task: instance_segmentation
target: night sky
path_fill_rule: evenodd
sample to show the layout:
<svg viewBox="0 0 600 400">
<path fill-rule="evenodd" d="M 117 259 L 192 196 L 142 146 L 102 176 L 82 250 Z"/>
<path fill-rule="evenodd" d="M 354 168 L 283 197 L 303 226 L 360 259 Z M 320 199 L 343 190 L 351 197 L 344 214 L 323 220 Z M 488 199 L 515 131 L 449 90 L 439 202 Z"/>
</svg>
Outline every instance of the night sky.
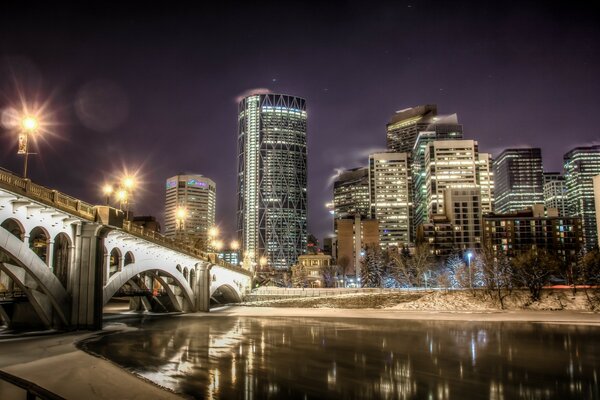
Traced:
<svg viewBox="0 0 600 400">
<path fill-rule="evenodd" d="M 44 104 L 51 124 L 39 145 L 39 155 L 30 156 L 30 177 L 35 181 L 93 203 L 102 203 L 100 188 L 105 181 L 114 180 L 126 168 L 139 171 L 141 184 L 136 195 L 136 213 L 163 216 L 165 179 L 180 172 L 201 173 L 217 182 L 217 219 L 227 240 L 234 235 L 236 200 L 236 171 L 237 97 L 257 87 L 304 97 L 308 104 L 309 231 L 321 238 L 331 232 L 331 219 L 323 205 L 332 198 L 331 180 L 337 169 L 365 165 L 370 151 L 385 148 L 385 125 L 395 110 L 426 103 L 437 103 L 440 114 L 457 113 L 467 138 L 479 140 L 480 150 L 496 154 L 504 148 L 525 145 L 542 147 L 545 170 L 559 171 L 564 152 L 577 145 L 590 144 L 600 138 L 598 123 L 600 84 L 600 14 L 598 1 L 570 2 L 515 2 L 515 6 L 503 2 L 401 1 L 391 3 L 363 2 L 316 4 L 292 1 L 255 4 L 214 2 L 203 8 L 188 8 L 173 1 L 151 8 L 146 5 L 109 6 L 107 2 L 94 2 L 95 8 L 37 5 L 31 2 L 11 2 L 0 10 L 0 105 L 6 125 L 9 106 L 20 108 L 20 98 Z M 0 166 L 21 174 L 23 159 L 16 155 L 16 135 L 4 126 L 0 131 Z"/>
</svg>

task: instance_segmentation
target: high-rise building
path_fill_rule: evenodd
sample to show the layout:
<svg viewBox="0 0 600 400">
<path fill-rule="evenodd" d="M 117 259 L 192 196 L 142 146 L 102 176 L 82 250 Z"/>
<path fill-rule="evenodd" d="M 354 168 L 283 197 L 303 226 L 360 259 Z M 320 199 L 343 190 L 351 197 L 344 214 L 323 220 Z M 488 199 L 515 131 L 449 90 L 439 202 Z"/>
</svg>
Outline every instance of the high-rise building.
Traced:
<svg viewBox="0 0 600 400">
<path fill-rule="evenodd" d="M 379 245 L 379 224 L 377 220 L 373 219 L 361 219 L 358 214 L 353 218 L 341 219 L 337 221 L 336 257 L 338 266 L 345 267 L 346 274 L 360 276 L 360 271 L 362 256 L 361 252 L 366 246 L 373 245 Z"/>
<path fill-rule="evenodd" d="M 371 206 L 371 216 L 379 221 L 380 245 L 384 249 L 390 247 L 401 247 L 410 243 L 410 210 L 412 203 L 410 195 L 411 177 L 409 166 L 409 158 L 407 153 L 387 152 L 385 153 L 374 153 L 369 156 L 369 175 Z"/>
<path fill-rule="evenodd" d="M 412 227 L 416 227 L 429 221 L 428 211 L 427 182 L 427 174 L 425 160 L 425 153 L 429 144 L 434 141 L 451 140 L 458 140 L 462 139 L 462 127 L 460 130 L 445 132 L 425 131 L 418 134 L 415 144 L 412 150 L 411 162 L 413 183 L 412 188 L 413 210 Z M 413 240 L 415 236 L 415 229 L 413 229 Z"/>
<path fill-rule="evenodd" d="M 182 240 L 188 241 L 198 248 L 206 250 L 208 246 L 208 230 L 215 225 L 216 199 L 216 185 L 214 181 L 201 175 L 177 175 L 166 179 L 165 226 L 164 236 L 171 237 L 176 237 Z M 183 216 L 176 215 L 179 208 L 185 211 Z"/>
<path fill-rule="evenodd" d="M 550 172 L 552 173 L 544 173 L 544 184 L 543 188 L 544 192 L 544 204 L 547 209 L 557 209 L 559 216 L 567 216 L 570 214 L 568 211 L 566 189 L 564 176 L 559 173 Z"/>
<path fill-rule="evenodd" d="M 454 227 L 454 242 L 456 247 L 462 250 L 471 249 L 477 249 L 481 247 L 482 230 L 481 193 L 479 187 L 452 188 L 447 188 L 444 193 L 445 214 L 447 218 Z"/>
<path fill-rule="evenodd" d="M 494 185 L 493 160 L 490 153 L 479 153 L 478 168 L 480 188 L 481 190 L 481 210 L 482 214 L 492 213 L 494 210 Z"/>
<path fill-rule="evenodd" d="M 597 228 L 597 233 L 600 233 L 600 175 L 598 175 L 593 178 L 594 195 L 595 203 L 596 220 Z"/>
<path fill-rule="evenodd" d="M 441 116 L 437 115 L 437 105 L 422 105 L 397 111 L 392 117 L 390 122 L 387 125 L 387 150 L 395 152 L 412 152 L 419 133 L 426 131 L 449 135 L 454 134 L 462 137 L 462 126 L 458 124 L 457 118 L 456 114 Z"/>
<path fill-rule="evenodd" d="M 366 167 L 352 169 L 345 171 L 338 175 L 333 185 L 334 197 L 334 219 L 348 218 L 352 218 L 357 214 L 366 219 L 370 214 L 369 181 L 368 168 Z"/>
<path fill-rule="evenodd" d="M 524 210 L 530 207 L 534 204 L 541 204 L 544 202 L 543 191 L 543 171 L 541 150 L 538 148 L 520 148 L 516 149 L 506 149 L 495 159 L 493 168 L 495 183 L 495 212 L 500 213 L 509 213 Z"/>
<path fill-rule="evenodd" d="M 238 197 L 237 228 L 243 251 L 256 260 L 265 256 L 269 266 L 276 268 L 288 268 L 297 263 L 298 256 L 305 253 L 307 245 L 307 158 L 306 137 L 307 117 L 305 100 L 298 97 L 279 94 L 255 94 L 242 99 L 238 108 Z"/>
<path fill-rule="evenodd" d="M 600 174 L 600 145 L 585 147 L 578 147 L 565 154 L 564 159 L 565 182 L 567 193 L 567 200 L 569 211 L 571 214 L 582 218 L 584 245 L 588 250 L 598 245 L 598 234 L 596 222 L 596 213 L 594 199 L 594 195 L 593 178 Z"/>
<path fill-rule="evenodd" d="M 446 189 L 479 188 L 478 175 L 478 143 L 473 140 L 445 140 L 431 142 L 427 145 L 425 153 L 425 182 L 427 197 L 428 215 L 430 219 L 437 214 L 445 214 L 444 193 Z"/>
</svg>

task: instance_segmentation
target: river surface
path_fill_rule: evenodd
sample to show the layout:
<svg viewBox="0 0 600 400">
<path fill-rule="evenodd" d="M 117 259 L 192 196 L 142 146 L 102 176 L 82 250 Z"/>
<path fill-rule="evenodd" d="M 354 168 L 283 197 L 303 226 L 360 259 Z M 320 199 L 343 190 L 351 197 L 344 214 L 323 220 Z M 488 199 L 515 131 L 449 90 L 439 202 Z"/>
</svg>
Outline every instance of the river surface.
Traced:
<svg viewBox="0 0 600 400">
<path fill-rule="evenodd" d="M 578 399 L 600 399 L 600 327 L 595 326 L 508 322 L 476 322 L 358 319 L 343 318 L 176 317 L 130 322 L 131 330 L 100 336 L 86 342 L 84 347 L 155 383 L 194 398 L 247 399 L 337 399 L 345 398 L 368 399 Z"/>
</svg>

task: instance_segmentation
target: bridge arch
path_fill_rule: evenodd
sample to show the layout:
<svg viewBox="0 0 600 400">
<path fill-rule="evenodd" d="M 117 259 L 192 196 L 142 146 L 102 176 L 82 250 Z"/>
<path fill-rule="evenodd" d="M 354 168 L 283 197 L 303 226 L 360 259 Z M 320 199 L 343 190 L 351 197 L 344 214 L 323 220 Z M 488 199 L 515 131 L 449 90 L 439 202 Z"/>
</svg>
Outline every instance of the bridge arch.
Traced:
<svg viewBox="0 0 600 400">
<path fill-rule="evenodd" d="M 25 229 L 21 222 L 17 219 L 13 218 L 8 218 L 2 222 L 1 227 L 5 229 L 17 237 L 22 241 L 24 240 L 25 233 Z"/>
<path fill-rule="evenodd" d="M 221 304 L 236 303 L 243 301 L 240 294 L 233 286 L 229 284 L 222 284 L 222 285 L 211 288 L 211 299 L 217 303 Z"/>
<path fill-rule="evenodd" d="M 110 251 L 108 259 L 109 263 L 109 279 L 115 274 L 121 271 L 122 269 L 122 254 L 121 250 L 117 247 L 115 247 Z"/>
<path fill-rule="evenodd" d="M 66 234 L 61 232 L 54 237 L 53 252 L 53 259 L 52 265 L 54 274 L 65 288 L 67 288 L 68 278 L 70 273 L 69 268 L 71 260 L 71 251 L 73 244 L 70 237 Z"/>
<path fill-rule="evenodd" d="M 194 294 L 190 286 L 180 271 L 175 267 L 165 267 L 158 263 L 161 261 L 150 260 L 143 262 L 136 262 L 131 264 L 126 268 L 111 277 L 107 284 L 103 289 L 103 304 L 106 305 L 110 299 L 114 296 L 117 291 L 133 278 L 139 274 L 147 273 L 154 276 L 168 293 L 170 297 L 177 296 L 171 289 L 168 284 L 164 279 L 165 276 L 173 279 L 175 284 L 181 289 L 183 299 L 187 303 L 187 307 L 191 310 L 195 310 Z M 183 303 L 180 307 L 184 308 Z"/>
<path fill-rule="evenodd" d="M 48 265 L 48 252 L 50 244 L 51 237 L 47 229 L 41 226 L 36 226 L 30 231 L 29 236 L 29 246 L 32 251 L 44 262 Z"/>
<path fill-rule="evenodd" d="M 58 279 L 39 256 L 29 247 L 29 243 L 25 243 L 3 227 L 0 228 L 0 267 L 27 296 L 34 310 L 40 319 L 46 326 L 51 327 L 57 322 L 66 327 L 69 323 L 68 294 Z"/>
<path fill-rule="evenodd" d="M 131 251 L 127 251 L 125 254 L 124 259 L 124 266 L 125 266 L 129 265 L 135 262 L 135 257 Z"/>
</svg>

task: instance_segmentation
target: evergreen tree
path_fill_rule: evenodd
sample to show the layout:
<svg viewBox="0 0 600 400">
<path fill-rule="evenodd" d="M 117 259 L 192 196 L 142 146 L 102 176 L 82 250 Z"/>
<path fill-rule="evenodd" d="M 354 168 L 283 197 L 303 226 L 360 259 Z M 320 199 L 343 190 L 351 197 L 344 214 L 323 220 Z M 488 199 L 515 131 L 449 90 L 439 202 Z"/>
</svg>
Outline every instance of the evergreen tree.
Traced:
<svg viewBox="0 0 600 400">
<path fill-rule="evenodd" d="M 362 287 L 382 287 L 383 277 L 385 270 L 385 259 L 378 245 L 368 245 L 365 249 L 365 255 L 362 261 L 360 274 L 361 284 Z"/>
</svg>

